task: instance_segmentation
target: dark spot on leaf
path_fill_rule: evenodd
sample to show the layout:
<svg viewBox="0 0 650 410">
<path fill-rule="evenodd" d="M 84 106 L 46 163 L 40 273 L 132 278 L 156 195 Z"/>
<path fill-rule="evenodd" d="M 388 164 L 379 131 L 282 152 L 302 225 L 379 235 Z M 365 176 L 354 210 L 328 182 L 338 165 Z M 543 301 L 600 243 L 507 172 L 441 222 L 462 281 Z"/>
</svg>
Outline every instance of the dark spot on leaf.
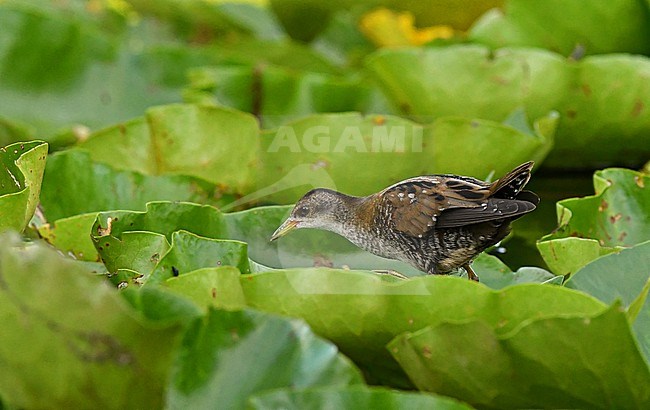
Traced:
<svg viewBox="0 0 650 410">
<path fill-rule="evenodd" d="M 212 288 L 211 290 L 211 294 L 212 298 L 216 298 L 217 294 L 217 292 L 216 288 Z"/>
<path fill-rule="evenodd" d="M 99 246 L 101 247 L 98 247 L 99 252 L 100 251 L 103 251 L 103 247 Z"/>
<path fill-rule="evenodd" d="M 644 103 L 639 99 L 636 100 L 631 113 L 632 117 L 637 117 L 640 115 L 644 108 Z"/>
<path fill-rule="evenodd" d="M 233 341 L 238 341 L 240 337 L 239 338 L 238 330 L 236 329 L 231 329 L 230 332 L 231 336 Z"/>
<path fill-rule="evenodd" d="M 159 253 L 155 253 L 151 256 L 150 261 L 150 262 L 155 263 L 157 263 L 159 260 Z"/>
<path fill-rule="evenodd" d="M 626 236 L 627 236 L 627 232 L 623 231 L 624 232 L 621 232 L 618 238 L 619 243 L 620 242 L 623 242 Z"/>
<path fill-rule="evenodd" d="M 105 243 L 105 247 L 108 247 L 106 248 L 110 247 L 110 243 Z"/>
<path fill-rule="evenodd" d="M 577 114 L 576 110 L 572 109 L 568 109 L 566 113 L 568 118 L 573 119 L 575 119 L 577 115 Z"/>
<path fill-rule="evenodd" d="M 615 215 L 610 216 L 610 221 L 612 224 L 615 223 L 622 218 L 622 214 L 620 213 L 618 213 Z"/>
<path fill-rule="evenodd" d="M 426 359 L 430 359 L 432 356 L 431 352 L 431 348 L 428 346 L 423 346 L 422 350 L 422 354 Z"/>
<path fill-rule="evenodd" d="M 635 184 L 639 187 L 643 189 L 645 186 L 644 178 L 641 176 L 640 175 L 636 175 L 634 178 Z"/>
<path fill-rule="evenodd" d="M 608 208 L 608 203 L 603 199 L 601 202 L 601 203 L 598 208 L 598 211 L 601 212 L 602 212 Z"/>
<path fill-rule="evenodd" d="M 171 267 L 172 271 L 172 275 L 175 277 L 178 277 L 179 276 L 179 272 L 177 268 L 173 266 Z"/>
<path fill-rule="evenodd" d="M 492 81 L 497 84 L 502 85 L 507 85 L 511 82 L 505 77 L 501 76 L 495 76 L 491 77 L 491 81 Z"/>
<path fill-rule="evenodd" d="M 405 114 L 410 114 L 410 113 L 412 109 L 409 103 L 405 102 L 402 102 L 400 105 L 400 110 Z"/>
<path fill-rule="evenodd" d="M 591 90 L 590 86 L 587 84 L 583 84 L 581 88 L 583 93 L 587 97 L 591 96 L 592 91 Z"/>
</svg>

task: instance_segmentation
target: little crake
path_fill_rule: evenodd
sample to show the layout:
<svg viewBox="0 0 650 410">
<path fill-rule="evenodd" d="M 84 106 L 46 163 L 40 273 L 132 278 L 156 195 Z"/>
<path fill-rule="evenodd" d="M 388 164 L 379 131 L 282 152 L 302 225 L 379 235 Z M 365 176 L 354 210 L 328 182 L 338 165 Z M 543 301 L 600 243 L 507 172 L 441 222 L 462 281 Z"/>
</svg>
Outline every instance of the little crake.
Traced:
<svg viewBox="0 0 650 410">
<path fill-rule="evenodd" d="M 502 240 L 510 231 L 510 222 L 534 210 L 540 199 L 534 193 L 522 190 L 530 178 L 533 162 L 528 162 L 519 166 L 495 182 L 489 183 L 474 178 L 447 174 L 415 177 L 397 183 L 375 194 L 364 197 L 353 197 L 332 190 L 319 188 L 306 193 L 296 204 L 287 220 L 276 230 L 270 240 L 274 240 L 297 228 L 316 228 L 332 231 L 344 237 L 362 249 L 386 258 L 401 260 L 429 274 L 447 274 L 461 267 L 466 270 L 470 279 L 479 280 L 470 266 L 473 259 L 484 250 Z"/>
</svg>

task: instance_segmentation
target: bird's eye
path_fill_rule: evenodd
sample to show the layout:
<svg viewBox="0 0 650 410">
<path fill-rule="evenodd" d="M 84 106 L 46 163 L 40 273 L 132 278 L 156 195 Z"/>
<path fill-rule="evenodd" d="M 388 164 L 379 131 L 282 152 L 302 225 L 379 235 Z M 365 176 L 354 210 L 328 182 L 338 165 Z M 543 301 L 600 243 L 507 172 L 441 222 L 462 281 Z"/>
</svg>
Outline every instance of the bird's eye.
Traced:
<svg viewBox="0 0 650 410">
<path fill-rule="evenodd" d="M 309 208 L 308 207 L 303 205 L 296 208 L 295 213 L 294 211 L 295 216 L 300 217 L 302 217 L 307 216 L 309 212 Z"/>
</svg>

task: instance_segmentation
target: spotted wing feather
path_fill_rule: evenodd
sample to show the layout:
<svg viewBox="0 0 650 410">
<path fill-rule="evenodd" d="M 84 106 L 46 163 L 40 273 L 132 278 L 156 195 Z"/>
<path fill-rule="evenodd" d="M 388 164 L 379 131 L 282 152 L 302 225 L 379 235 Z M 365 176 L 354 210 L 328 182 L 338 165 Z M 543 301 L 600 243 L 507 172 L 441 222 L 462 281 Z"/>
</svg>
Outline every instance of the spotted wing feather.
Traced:
<svg viewBox="0 0 650 410">
<path fill-rule="evenodd" d="M 469 177 L 450 175 L 436 175 L 412 178 L 401 182 L 390 187 L 378 194 L 382 198 L 389 204 L 392 221 L 395 229 L 413 236 L 420 237 L 435 227 L 455 227 L 520 215 L 532 211 L 537 203 L 529 198 L 519 201 L 515 200 L 529 179 L 533 163 L 527 162 L 514 169 L 503 177 L 491 184 Z"/>
<path fill-rule="evenodd" d="M 446 210 L 461 208 L 479 208 L 489 195 L 489 185 L 478 180 L 467 178 L 462 179 L 452 176 L 439 176 L 423 177 L 407 180 L 388 188 L 379 195 L 389 203 L 390 213 L 395 229 L 413 236 L 421 236 L 435 227 L 439 216 Z"/>
<path fill-rule="evenodd" d="M 515 218 L 532 211 L 536 208 L 535 204 L 527 201 L 495 198 L 491 198 L 486 201 L 485 205 L 478 208 L 464 208 L 452 209 L 442 213 L 438 218 L 436 228 L 450 228 L 497 220 L 508 218 Z"/>
</svg>

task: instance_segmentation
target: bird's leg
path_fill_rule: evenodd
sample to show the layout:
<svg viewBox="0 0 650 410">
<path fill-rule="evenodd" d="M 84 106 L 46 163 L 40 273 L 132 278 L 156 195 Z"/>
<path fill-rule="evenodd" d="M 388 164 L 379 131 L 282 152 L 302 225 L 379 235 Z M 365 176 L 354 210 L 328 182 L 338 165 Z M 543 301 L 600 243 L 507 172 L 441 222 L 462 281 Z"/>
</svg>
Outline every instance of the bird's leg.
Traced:
<svg viewBox="0 0 650 410">
<path fill-rule="evenodd" d="M 466 271 L 468 275 L 468 279 L 478 282 L 479 282 L 479 278 L 478 277 L 471 267 L 469 262 L 468 264 L 463 265 L 464 270 Z"/>
<path fill-rule="evenodd" d="M 387 275 L 395 277 L 399 279 L 406 280 L 409 278 L 404 275 L 403 275 L 397 271 L 388 269 L 389 270 L 373 270 L 373 272 L 374 272 L 381 275 Z"/>
</svg>

